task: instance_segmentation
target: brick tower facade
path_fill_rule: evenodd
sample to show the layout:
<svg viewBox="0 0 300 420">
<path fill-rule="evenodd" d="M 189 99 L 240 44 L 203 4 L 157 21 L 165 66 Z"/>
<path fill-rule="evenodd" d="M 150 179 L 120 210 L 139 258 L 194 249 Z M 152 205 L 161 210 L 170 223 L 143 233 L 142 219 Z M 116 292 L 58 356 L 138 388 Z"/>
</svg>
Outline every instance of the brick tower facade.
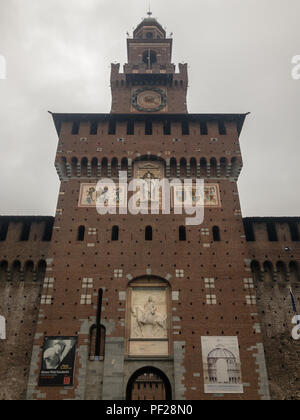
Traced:
<svg viewBox="0 0 300 420">
<path fill-rule="evenodd" d="M 187 84 L 187 65 L 180 65 L 178 74 L 171 60 L 172 44 L 161 25 L 149 13 L 127 41 L 128 61 L 122 74 L 118 65 L 113 64 L 111 72 L 112 106 L 110 114 L 52 114 L 59 138 L 55 164 L 61 183 L 52 239 L 48 253 L 46 272 L 33 348 L 27 395 L 27 399 L 201 399 L 269 399 L 269 394 L 263 347 L 248 251 L 239 202 L 237 182 L 242 166 L 239 138 L 246 114 L 188 114 L 186 102 Z M 118 183 L 119 171 L 127 172 L 128 182 L 134 179 L 205 179 L 205 205 L 204 222 L 200 225 L 186 226 L 186 214 L 174 214 L 174 197 L 170 214 L 99 214 L 96 210 L 96 202 L 106 191 L 97 191 L 96 184 L 101 177 Z"/>
</svg>

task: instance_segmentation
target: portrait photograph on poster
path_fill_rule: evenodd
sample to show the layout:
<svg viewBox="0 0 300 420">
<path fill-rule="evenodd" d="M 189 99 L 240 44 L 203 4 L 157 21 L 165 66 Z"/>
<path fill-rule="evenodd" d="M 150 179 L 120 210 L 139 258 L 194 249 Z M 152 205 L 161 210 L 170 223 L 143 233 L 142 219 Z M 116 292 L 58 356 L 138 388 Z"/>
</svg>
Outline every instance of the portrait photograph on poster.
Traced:
<svg viewBox="0 0 300 420">
<path fill-rule="evenodd" d="M 42 366 L 39 379 L 39 386 L 73 386 L 73 378 L 75 359 L 77 341 L 77 337 L 45 337 L 44 341 L 42 359 Z"/>
</svg>

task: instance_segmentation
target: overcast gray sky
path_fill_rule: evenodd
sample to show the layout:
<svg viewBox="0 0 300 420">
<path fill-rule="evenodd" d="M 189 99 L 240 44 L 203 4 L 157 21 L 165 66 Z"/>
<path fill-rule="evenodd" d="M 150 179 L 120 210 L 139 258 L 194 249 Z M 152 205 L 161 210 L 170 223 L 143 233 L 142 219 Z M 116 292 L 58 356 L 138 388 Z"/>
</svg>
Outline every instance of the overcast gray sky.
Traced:
<svg viewBox="0 0 300 420">
<path fill-rule="evenodd" d="M 241 138 L 244 166 L 239 182 L 240 197 L 244 216 L 300 216 L 299 171 L 300 137 L 300 81 L 292 78 L 292 57 L 300 54 L 300 0 L 151 0 L 152 13 L 168 31 L 174 33 L 174 63 L 189 62 L 189 91 L 188 100 L 189 112 L 202 113 L 251 113 L 246 122 Z M 109 83 L 111 62 L 126 63 L 126 33 L 138 25 L 148 8 L 149 0 L 0 0 L 0 54 L 5 57 L 7 65 L 7 79 L 0 82 L 0 214 L 54 215 L 56 206 L 59 184 L 54 166 L 57 138 L 51 118 L 47 112 L 110 112 L 110 92 Z"/>
</svg>

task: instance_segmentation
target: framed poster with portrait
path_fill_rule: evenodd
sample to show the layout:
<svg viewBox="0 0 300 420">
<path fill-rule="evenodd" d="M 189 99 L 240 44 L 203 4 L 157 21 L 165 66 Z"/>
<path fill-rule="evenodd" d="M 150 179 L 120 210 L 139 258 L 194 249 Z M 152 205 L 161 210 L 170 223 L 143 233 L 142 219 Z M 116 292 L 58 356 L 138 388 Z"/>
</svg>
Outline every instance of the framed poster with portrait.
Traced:
<svg viewBox="0 0 300 420">
<path fill-rule="evenodd" d="M 42 364 L 39 379 L 39 386 L 58 386 L 56 387 L 65 386 L 73 386 L 74 370 L 77 342 L 77 337 L 45 337 L 44 342 L 42 356 Z"/>
</svg>

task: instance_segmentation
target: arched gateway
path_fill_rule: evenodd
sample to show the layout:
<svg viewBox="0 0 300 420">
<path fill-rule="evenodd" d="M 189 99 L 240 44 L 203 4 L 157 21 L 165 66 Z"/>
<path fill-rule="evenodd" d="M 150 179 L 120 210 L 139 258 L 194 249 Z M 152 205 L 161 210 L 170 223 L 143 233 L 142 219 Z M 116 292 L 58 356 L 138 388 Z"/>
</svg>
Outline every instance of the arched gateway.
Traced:
<svg viewBox="0 0 300 420">
<path fill-rule="evenodd" d="M 170 383 L 166 375 L 160 370 L 153 367 L 149 366 L 140 369 L 135 372 L 131 377 L 128 382 L 126 392 L 126 400 L 172 400 L 172 392 Z"/>
</svg>

